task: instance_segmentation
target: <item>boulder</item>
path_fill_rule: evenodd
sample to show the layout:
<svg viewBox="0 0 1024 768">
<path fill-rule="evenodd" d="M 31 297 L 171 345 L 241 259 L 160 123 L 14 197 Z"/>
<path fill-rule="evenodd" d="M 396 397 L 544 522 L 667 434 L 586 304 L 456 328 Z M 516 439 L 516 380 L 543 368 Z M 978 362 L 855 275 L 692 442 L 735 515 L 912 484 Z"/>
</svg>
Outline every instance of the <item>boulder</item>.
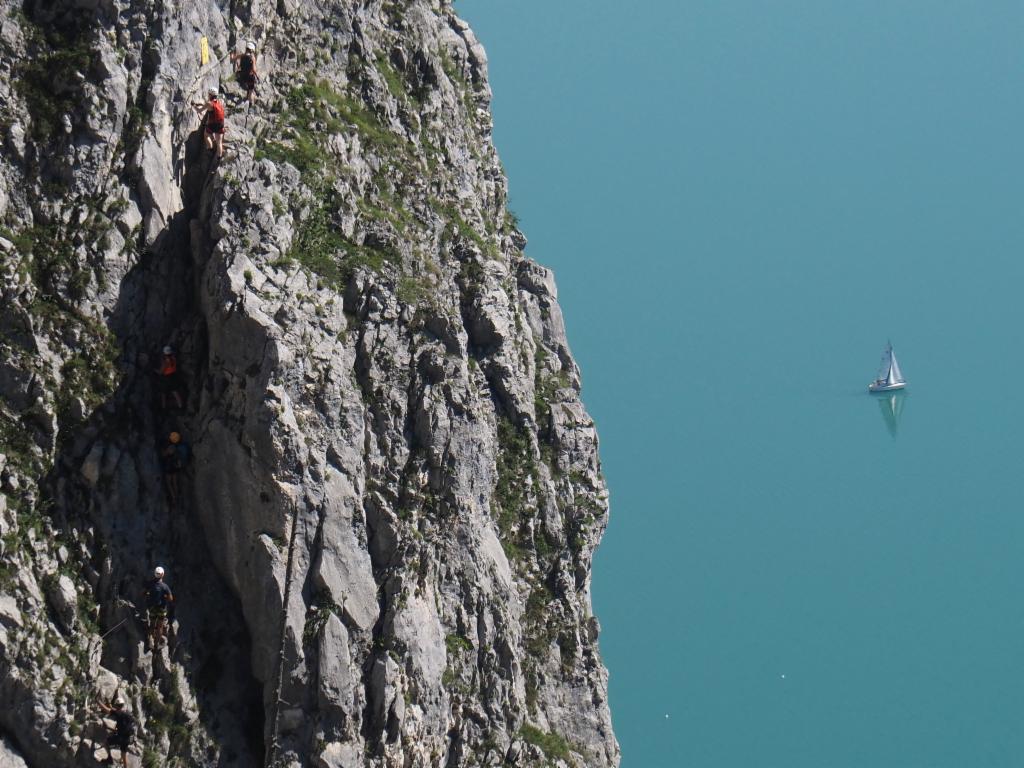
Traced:
<svg viewBox="0 0 1024 768">
<path fill-rule="evenodd" d="M 336 718 L 350 714 L 355 704 L 355 687 L 358 678 L 352 669 L 348 633 L 338 616 L 331 613 L 324 626 L 319 645 L 319 668 L 318 687 L 319 705 L 325 712 Z"/>
<path fill-rule="evenodd" d="M 0 735 L 0 768 L 28 768 L 27 764 L 11 743 L 4 737 Z"/>
<path fill-rule="evenodd" d="M 75 626 L 77 620 L 78 598 L 74 583 L 67 575 L 61 574 L 55 580 L 51 580 L 47 585 L 46 595 L 55 611 L 62 628 L 66 631 L 71 631 Z"/>
</svg>

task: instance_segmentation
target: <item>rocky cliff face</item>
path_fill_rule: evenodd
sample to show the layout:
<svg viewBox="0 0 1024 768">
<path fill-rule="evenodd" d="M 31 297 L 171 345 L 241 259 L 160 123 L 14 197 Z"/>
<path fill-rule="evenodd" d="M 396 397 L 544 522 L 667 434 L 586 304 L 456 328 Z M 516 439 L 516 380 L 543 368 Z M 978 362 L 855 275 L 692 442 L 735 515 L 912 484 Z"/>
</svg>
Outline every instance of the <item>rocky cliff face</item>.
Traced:
<svg viewBox="0 0 1024 768">
<path fill-rule="evenodd" d="M 589 592 L 591 560 L 608 518 L 594 426 L 579 400 L 580 376 L 567 344 L 551 272 L 524 257 L 525 240 L 506 208 L 506 180 L 491 142 L 486 55 L 471 31 L 444 0 L 227 0 L 178 3 L 161 0 L 0 0 L 0 223 L 0 535 L 0 759 L 42 766 L 92 765 L 107 755 L 92 700 L 121 693 L 141 725 L 130 762 L 150 766 L 617 766 L 618 762 Z M 165 565 L 178 602 L 170 643 L 154 650 L 145 641 L 142 588 L 155 564 Z M 205 149 L 190 107 L 210 87 L 220 87 L 228 109 L 227 156 L 219 163 Z M 170 431 L 183 433 L 193 452 L 173 502 L 160 462 Z M 254 40 L 262 79 L 250 106 L 225 54 Z M 156 357 L 164 344 L 177 348 L 183 407 L 157 390 Z"/>
</svg>

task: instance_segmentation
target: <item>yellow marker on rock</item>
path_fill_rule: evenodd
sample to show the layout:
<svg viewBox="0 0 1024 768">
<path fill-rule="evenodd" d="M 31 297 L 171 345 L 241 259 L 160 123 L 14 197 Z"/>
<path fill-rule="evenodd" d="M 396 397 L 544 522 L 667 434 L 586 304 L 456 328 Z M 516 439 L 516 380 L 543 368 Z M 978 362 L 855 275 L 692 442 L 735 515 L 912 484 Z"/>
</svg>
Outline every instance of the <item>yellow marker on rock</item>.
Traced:
<svg viewBox="0 0 1024 768">
<path fill-rule="evenodd" d="M 200 39 L 201 65 L 207 65 L 209 62 L 209 51 L 208 40 L 206 36 L 202 36 Z"/>
</svg>

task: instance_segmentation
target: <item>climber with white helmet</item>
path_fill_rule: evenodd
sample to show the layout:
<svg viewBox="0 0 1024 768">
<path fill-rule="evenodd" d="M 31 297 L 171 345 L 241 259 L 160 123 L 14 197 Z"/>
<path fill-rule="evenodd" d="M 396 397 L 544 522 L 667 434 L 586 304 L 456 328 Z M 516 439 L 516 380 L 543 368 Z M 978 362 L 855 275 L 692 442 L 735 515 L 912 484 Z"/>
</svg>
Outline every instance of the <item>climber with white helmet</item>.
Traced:
<svg viewBox="0 0 1024 768">
<path fill-rule="evenodd" d="M 107 705 L 101 700 L 97 700 L 97 704 L 102 712 L 111 716 L 115 724 L 114 728 L 107 738 L 106 743 L 108 756 L 105 762 L 109 764 L 113 763 L 112 749 L 116 748 L 120 751 L 122 767 L 128 767 L 127 755 L 135 730 L 135 720 L 131 713 L 126 709 L 126 701 L 118 694 L 112 705 Z"/>
<path fill-rule="evenodd" d="M 158 566 L 154 569 L 153 578 L 149 583 L 146 590 L 146 599 L 150 641 L 153 648 L 160 648 L 167 633 L 169 613 L 174 603 L 174 598 L 170 588 L 164 581 L 165 571 L 162 566 Z"/>
<path fill-rule="evenodd" d="M 230 57 L 235 66 L 236 79 L 246 90 L 246 97 L 251 103 L 259 78 L 256 68 L 256 44 L 252 41 L 248 41 L 244 53 L 231 52 Z"/>
<path fill-rule="evenodd" d="M 207 101 L 192 103 L 198 114 L 202 116 L 202 125 L 207 148 L 212 150 L 216 148 L 216 158 L 222 158 L 224 153 L 223 142 L 225 130 L 225 111 L 223 103 L 219 99 L 217 88 L 210 88 L 207 93 Z"/>
<path fill-rule="evenodd" d="M 168 397 L 172 397 L 178 409 L 183 408 L 180 379 L 177 368 L 177 360 L 174 350 L 171 346 L 164 346 L 162 353 L 159 366 L 154 370 L 158 377 L 161 402 L 161 409 L 166 410 Z"/>
</svg>

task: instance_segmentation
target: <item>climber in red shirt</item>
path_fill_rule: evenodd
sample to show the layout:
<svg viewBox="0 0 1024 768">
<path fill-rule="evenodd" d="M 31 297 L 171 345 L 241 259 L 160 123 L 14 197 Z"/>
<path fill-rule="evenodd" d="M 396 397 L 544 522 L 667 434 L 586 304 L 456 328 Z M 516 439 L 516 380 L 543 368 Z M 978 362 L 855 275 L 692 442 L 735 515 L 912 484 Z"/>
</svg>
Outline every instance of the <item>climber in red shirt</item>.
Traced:
<svg viewBox="0 0 1024 768">
<path fill-rule="evenodd" d="M 212 88 L 208 92 L 208 99 L 204 102 L 192 103 L 197 113 L 203 116 L 203 125 L 207 149 L 216 149 L 216 154 L 219 159 L 224 155 L 223 140 L 225 129 L 225 111 L 223 103 L 218 99 L 218 91 Z"/>
<path fill-rule="evenodd" d="M 168 397 L 173 398 L 174 402 L 178 409 L 183 409 L 183 402 L 181 390 L 180 376 L 177 369 L 177 360 L 173 348 L 169 346 L 164 346 L 158 367 L 153 371 L 157 374 L 161 401 L 161 409 L 166 410 Z"/>
</svg>

